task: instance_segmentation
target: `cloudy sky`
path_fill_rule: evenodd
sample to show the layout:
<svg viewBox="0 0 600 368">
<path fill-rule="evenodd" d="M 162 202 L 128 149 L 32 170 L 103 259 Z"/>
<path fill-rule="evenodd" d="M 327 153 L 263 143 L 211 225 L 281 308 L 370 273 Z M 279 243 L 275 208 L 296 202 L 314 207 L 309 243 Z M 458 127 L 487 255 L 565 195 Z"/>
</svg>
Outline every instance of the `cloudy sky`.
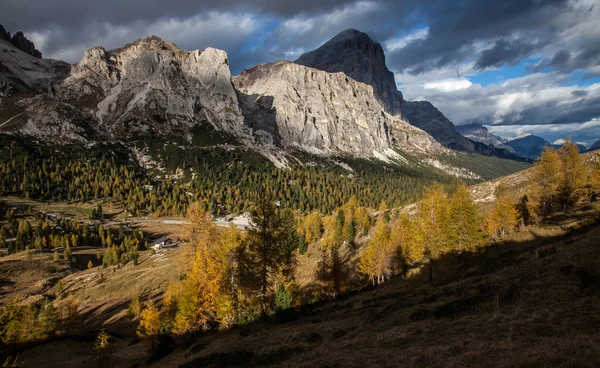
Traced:
<svg viewBox="0 0 600 368">
<path fill-rule="evenodd" d="M 10 31 L 22 30 L 47 57 L 76 63 L 88 48 L 101 45 L 108 49 L 119 47 L 140 37 L 156 35 L 189 50 L 216 47 L 228 51 L 233 74 L 258 63 L 284 59 L 293 60 L 347 28 L 359 28 L 381 43 L 386 51 L 388 67 L 395 72 L 397 85 L 407 100 L 429 100 L 456 124 L 482 123 L 494 132 L 506 137 L 527 133 L 537 134 L 551 141 L 570 136 L 576 141 L 591 143 L 600 137 L 600 0 L 456 0 L 452 1 L 382 0 L 351 1 L 337 0 L 172 0 L 168 2 L 157 0 L 55 0 L 2 0 L 0 22 Z"/>
</svg>

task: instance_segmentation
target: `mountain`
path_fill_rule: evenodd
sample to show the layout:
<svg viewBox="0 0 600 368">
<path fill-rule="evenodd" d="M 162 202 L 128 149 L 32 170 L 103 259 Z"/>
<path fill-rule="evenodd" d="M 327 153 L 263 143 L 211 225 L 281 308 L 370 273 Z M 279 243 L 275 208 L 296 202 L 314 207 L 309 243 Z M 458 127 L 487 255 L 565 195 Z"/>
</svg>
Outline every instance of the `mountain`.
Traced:
<svg viewBox="0 0 600 368">
<path fill-rule="evenodd" d="M 40 51 L 36 49 L 34 43 L 30 41 L 24 36 L 23 32 L 18 31 L 15 35 L 11 37 L 10 32 L 6 31 L 2 25 L 0 25 L 0 40 L 10 43 L 24 52 L 30 55 L 40 59 L 43 57 Z"/>
<path fill-rule="evenodd" d="M 142 162 L 154 162 L 148 167 L 155 167 L 174 157 L 169 150 L 209 147 L 257 151 L 281 168 L 298 161 L 297 152 L 302 151 L 321 156 L 372 159 L 375 165 L 388 164 L 409 166 L 413 170 L 426 170 L 434 175 L 450 175 L 477 180 L 490 176 L 497 164 L 493 159 L 478 158 L 465 160 L 444 146 L 460 148 L 452 137 L 456 134 L 471 146 L 470 153 L 509 158 L 452 132 L 446 136 L 439 132 L 437 141 L 426 131 L 408 123 L 402 114 L 389 112 L 402 97 L 398 92 L 386 95 L 392 99 L 386 103 L 371 85 L 356 80 L 341 72 L 332 73 L 290 62 L 280 62 L 258 65 L 232 77 L 226 52 L 208 47 L 202 51 L 186 51 L 167 41 L 153 36 L 138 40 L 119 49 L 107 50 L 100 46 L 87 50 L 80 62 L 70 65 L 61 61 L 37 58 L 21 50 L 5 40 L 0 41 L 0 133 L 55 146 L 75 143 L 93 146 L 99 143 L 108 145 L 119 144 L 132 152 L 131 156 Z M 433 132 L 432 121 L 449 125 L 455 133 L 453 124 L 429 103 L 407 103 L 409 114 L 414 106 L 424 105 L 419 114 L 432 115 L 423 126 Z M 376 78 L 387 80 L 379 89 L 388 91 L 394 75 L 379 72 L 385 64 L 380 46 L 369 49 L 378 64 L 371 71 L 373 84 Z M 521 163 L 507 163 L 506 167 L 522 168 Z"/>
<path fill-rule="evenodd" d="M 600 140 L 599 140 L 594 143 L 588 148 L 588 152 L 600 149 Z"/>
<path fill-rule="evenodd" d="M 514 149 L 516 153 L 522 156 L 534 159 L 540 156 L 546 146 L 555 147 L 542 138 L 531 134 L 525 134 L 512 139 L 507 141 L 506 144 L 507 145 Z"/>
<path fill-rule="evenodd" d="M 556 149 L 560 148 L 561 146 L 566 140 L 562 139 L 558 140 L 551 144 L 541 137 L 526 133 L 507 140 L 505 144 L 513 149 L 516 154 L 532 159 L 538 158 L 544 150 L 546 146 Z M 582 153 L 591 150 L 591 149 L 582 144 L 576 143 L 580 153 Z"/>
<path fill-rule="evenodd" d="M 232 79 L 236 89 L 246 95 L 250 95 L 252 101 L 268 100 L 270 113 L 268 120 L 274 121 L 278 135 L 286 148 L 303 147 L 311 150 L 353 153 L 366 156 L 396 155 L 391 149 L 398 148 L 406 152 L 417 153 L 440 153 L 446 151 L 431 136 L 405 122 L 399 117 L 387 113 L 369 86 L 349 78 L 344 73 L 330 73 L 289 62 L 282 61 L 270 64 L 263 64 L 246 70 Z M 247 122 L 254 126 L 265 119 L 264 115 L 256 116 L 250 113 L 245 113 Z"/>
<path fill-rule="evenodd" d="M 365 83 L 372 86 L 378 100 L 382 102 L 388 113 L 401 117 L 411 124 L 424 130 L 446 147 L 467 152 L 474 152 L 475 148 L 473 143 L 458 133 L 452 123 L 438 110 L 428 102 L 410 102 L 404 101 L 401 92 L 397 91 L 394 75 L 386 66 L 384 52 L 382 46 L 373 40 L 366 34 L 354 29 L 349 29 L 342 32 L 315 50 L 305 53 L 297 59 L 295 63 L 333 73 L 342 72 L 354 80 Z"/>
<path fill-rule="evenodd" d="M 402 115 L 403 96 L 396 88 L 394 75 L 386 66 L 384 52 L 382 46 L 374 41 L 366 34 L 354 29 L 349 29 L 340 33 L 317 49 L 303 54 L 294 63 L 334 73 L 342 72 L 354 80 L 371 85 L 377 98 L 389 113 L 396 115 Z"/>
<path fill-rule="evenodd" d="M 193 128 L 207 123 L 215 129 L 227 132 L 243 140 L 251 141 L 250 131 L 244 125 L 244 121 L 231 80 L 227 56 L 224 51 L 211 48 L 201 51 L 184 51 L 174 45 L 157 37 L 148 37 L 116 50 L 106 51 L 102 46 L 88 50 L 80 62 L 72 66 L 69 76 L 57 84 L 54 96 L 63 101 L 93 111 L 99 125 L 105 127 L 112 136 L 118 138 L 128 138 L 150 133 L 162 136 L 180 136 L 190 140 Z"/>
<path fill-rule="evenodd" d="M 461 133 L 464 136 L 474 141 L 482 143 L 488 146 L 490 145 L 497 148 L 506 150 L 510 152 L 514 153 L 514 149 L 503 142 L 502 138 L 496 136 L 490 132 L 487 128 L 480 124 L 472 123 L 474 124 L 462 125 L 456 127 L 457 131 Z"/>
</svg>

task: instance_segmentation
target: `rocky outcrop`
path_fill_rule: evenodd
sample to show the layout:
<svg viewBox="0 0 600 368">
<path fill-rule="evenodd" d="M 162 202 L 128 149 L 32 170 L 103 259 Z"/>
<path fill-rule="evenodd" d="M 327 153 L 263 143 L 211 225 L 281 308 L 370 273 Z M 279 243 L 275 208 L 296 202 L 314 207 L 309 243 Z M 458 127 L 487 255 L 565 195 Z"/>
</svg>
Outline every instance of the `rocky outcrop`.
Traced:
<svg viewBox="0 0 600 368">
<path fill-rule="evenodd" d="M 454 124 L 449 120 L 436 108 L 429 101 L 406 101 L 404 105 L 404 113 L 406 118 L 411 124 L 420 128 L 432 135 L 440 143 L 449 148 L 461 151 L 472 152 L 475 150 L 475 144 L 456 131 Z"/>
<path fill-rule="evenodd" d="M 0 40 L 8 42 L 10 42 L 11 38 L 10 32 L 6 31 L 4 27 L 1 24 L 0 27 Z"/>
<path fill-rule="evenodd" d="M 0 40 L 5 41 L 10 43 L 22 51 L 34 57 L 41 59 L 42 55 L 40 51 L 36 49 L 34 43 L 27 39 L 21 31 L 17 32 L 11 37 L 10 32 L 6 31 L 4 27 L 0 24 Z"/>
<path fill-rule="evenodd" d="M 372 86 L 376 97 L 389 113 L 396 115 L 402 115 L 402 94 L 397 90 L 394 75 L 387 67 L 385 61 L 385 56 L 382 46 L 374 41 L 366 34 L 354 29 L 349 29 L 342 32 L 317 49 L 306 53 L 296 60 L 295 63 L 329 72 L 342 72 L 354 80 L 365 83 Z"/>
<path fill-rule="evenodd" d="M 244 121 L 232 83 L 227 56 L 224 51 L 211 48 L 201 51 L 183 51 L 171 43 L 154 36 L 139 40 L 120 49 L 107 51 L 102 46 L 88 50 L 81 61 L 72 67 L 69 76 L 56 86 L 56 97 L 92 111 L 103 125 L 116 136 L 127 137 L 151 132 L 161 135 L 182 135 L 191 140 L 190 129 L 201 124 L 211 124 L 215 129 L 229 132 L 241 139 L 251 140 L 250 130 L 244 126 Z"/>
<path fill-rule="evenodd" d="M 23 32 L 18 31 L 11 39 L 11 43 L 16 47 L 28 54 L 37 58 L 42 58 L 41 52 L 36 49 L 34 43 L 30 41 L 24 36 Z"/>
<path fill-rule="evenodd" d="M 400 117 L 387 113 L 376 97 L 372 86 L 358 82 L 342 73 L 330 73 L 289 62 L 281 61 L 270 64 L 263 64 L 246 70 L 233 78 L 234 86 L 243 94 L 258 104 L 257 113 L 246 115 L 248 125 L 254 126 L 270 119 L 275 122 L 277 128 L 268 133 L 279 135 L 276 139 L 286 148 L 298 147 L 313 151 L 356 154 L 369 157 L 381 155 L 393 155 L 392 148 L 400 148 L 413 154 L 442 152 L 444 149 L 426 133 L 404 122 Z M 248 106 L 244 111 L 250 111 Z"/>
<path fill-rule="evenodd" d="M 389 113 L 400 116 L 411 124 L 427 132 L 443 145 L 452 149 L 473 153 L 476 149 L 474 144 L 457 132 L 452 122 L 428 102 L 410 102 L 404 101 L 401 92 L 397 91 L 394 75 L 386 66 L 384 51 L 380 44 L 372 40 L 367 34 L 353 29 L 350 29 L 342 32 L 317 49 L 304 54 L 294 62 L 299 64 L 330 72 L 342 72 L 354 79 L 372 86 L 378 99 Z"/>
</svg>

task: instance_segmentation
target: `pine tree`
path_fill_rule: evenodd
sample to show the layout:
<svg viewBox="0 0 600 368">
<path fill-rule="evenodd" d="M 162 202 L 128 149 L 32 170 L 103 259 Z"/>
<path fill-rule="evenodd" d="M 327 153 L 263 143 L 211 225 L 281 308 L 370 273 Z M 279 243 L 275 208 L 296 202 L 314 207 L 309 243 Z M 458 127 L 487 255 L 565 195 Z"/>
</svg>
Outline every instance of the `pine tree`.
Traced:
<svg viewBox="0 0 600 368">
<path fill-rule="evenodd" d="M 259 199 L 251 219 L 252 227 L 246 230 L 246 244 L 241 262 L 242 276 L 246 289 L 255 292 L 259 295 L 260 308 L 263 314 L 269 313 L 270 307 L 269 297 L 274 291 L 278 276 L 282 274 L 288 277 L 293 277 L 292 271 L 296 263 L 295 252 L 298 245 L 298 236 L 296 231 L 293 217 L 289 211 L 281 211 L 275 206 L 273 198 L 269 193 L 263 192 Z"/>
</svg>

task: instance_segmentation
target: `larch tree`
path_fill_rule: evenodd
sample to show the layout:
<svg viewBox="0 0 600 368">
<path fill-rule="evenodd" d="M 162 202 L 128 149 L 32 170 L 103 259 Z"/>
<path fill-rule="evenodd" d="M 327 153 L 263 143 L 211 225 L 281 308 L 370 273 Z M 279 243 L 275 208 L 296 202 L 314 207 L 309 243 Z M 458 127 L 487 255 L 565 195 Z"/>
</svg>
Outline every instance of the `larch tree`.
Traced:
<svg viewBox="0 0 600 368">
<path fill-rule="evenodd" d="M 188 210 L 188 220 L 191 224 L 189 228 L 189 243 L 192 248 L 192 260 L 181 286 L 180 294 L 177 300 L 177 309 L 173 329 L 174 334 L 183 334 L 195 331 L 199 329 L 206 329 L 214 318 L 214 307 L 220 288 L 222 271 L 214 255 L 214 248 L 219 246 L 220 239 L 216 226 L 213 222 L 211 215 L 204 210 L 198 203 L 193 203 Z"/>
<path fill-rule="evenodd" d="M 398 272 L 401 272 L 403 276 L 406 276 L 409 267 L 417 265 L 423 261 L 425 249 L 423 239 L 423 235 L 419 223 L 407 213 L 403 211 L 391 224 L 390 240 L 392 248 L 396 254 L 395 256 Z"/>
<path fill-rule="evenodd" d="M 449 229 L 451 245 L 452 250 L 460 253 L 474 250 L 483 244 L 483 238 L 479 229 L 481 221 L 477 215 L 477 210 L 474 202 L 465 184 L 463 184 L 458 186 L 454 192 L 450 197 L 449 204 L 450 208 L 449 221 Z"/>
<path fill-rule="evenodd" d="M 518 218 L 519 214 L 512 201 L 508 195 L 505 194 L 498 197 L 493 211 L 489 216 L 485 223 L 485 227 L 490 237 L 496 241 L 502 240 L 508 232 L 514 230 L 518 223 Z"/>
<path fill-rule="evenodd" d="M 579 152 L 578 146 L 569 139 L 558 149 L 558 156 L 560 157 L 562 169 L 560 184 L 558 190 L 558 197 L 560 206 L 562 211 L 566 211 L 570 207 L 579 203 L 583 200 L 588 198 L 589 169 L 586 166 L 584 157 Z"/>
<path fill-rule="evenodd" d="M 536 163 L 532 172 L 532 195 L 538 205 L 536 209 L 539 216 L 545 217 L 554 212 L 555 208 L 556 198 L 558 190 L 561 184 L 561 161 L 557 151 L 547 147 L 542 153 L 540 157 Z"/>
<path fill-rule="evenodd" d="M 426 188 L 422 201 L 417 204 L 417 215 L 419 223 L 421 227 L 424 253 L 424 261 L 429 265 L 429 282 L 433 286 L 433 269 L 435 260 L 450 249 L 451 243 L 451 238 L 449 228 L 449 202 L 443 186 L 439 184 L 435 184 Z"/>
<path fill-rule="evenodd" d="M 136 332 L 139 337 L 147 342 L 150 348 L 154 354 L 158 340 L 158 336 L 161 326 L 161 321 L 160 314 L 158 310 L 154 305 L 154 303 L 150 300 L 146 307 L 141 311 L 139 324 Z"/>
<path fill-rule="evenodd" d="M 359 273 L 363 274 L 372 279 L 373 283 L 379 284 L 385 281 L 392 273 L 393 267 L 392 263 L 393 259 L 393 252 L 392 245 L 390 241 L 390 229 L 382 213 L 378 220 L 372 237 L 369 242 L 357 267 Z"/>
</svg>

